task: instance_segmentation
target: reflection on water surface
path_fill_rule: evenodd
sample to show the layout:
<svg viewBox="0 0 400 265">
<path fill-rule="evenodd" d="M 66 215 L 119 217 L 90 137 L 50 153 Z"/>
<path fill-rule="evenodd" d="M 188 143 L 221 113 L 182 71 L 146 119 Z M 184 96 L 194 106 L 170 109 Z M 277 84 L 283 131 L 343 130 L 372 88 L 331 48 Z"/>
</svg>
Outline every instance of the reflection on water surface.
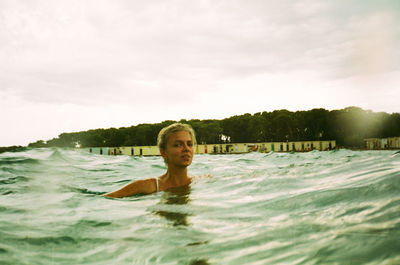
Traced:
<svg viewBox="0 0 400 265">
<path fill-rule="evenodd" d="M 163 192 L 162 196 L 158 205 L 187 205 L 190 201 L 190 195 L 191 189 L 189 185 L 169 189 Z M 189 214 L 186 212 L 180 212 L 174 211 L 172 207 L 171 210 L 160 210 L 154 211 L 154 213 L 167 219 L 167 220 L 172 222 L 173 226 L 189 226 L 188 219 Z"/>
</svg>

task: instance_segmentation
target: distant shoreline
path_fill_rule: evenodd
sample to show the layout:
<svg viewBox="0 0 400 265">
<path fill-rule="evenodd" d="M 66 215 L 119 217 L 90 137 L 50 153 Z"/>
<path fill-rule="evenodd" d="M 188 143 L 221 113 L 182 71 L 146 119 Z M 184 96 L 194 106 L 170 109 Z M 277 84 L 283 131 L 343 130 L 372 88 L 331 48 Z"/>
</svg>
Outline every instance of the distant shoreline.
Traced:
<svg viewBox="0 0 400 265">
<path fill-rule="evenodd" d="M 0 155 L 1 153 L 10 152 L 18 152 L 25 151 L 29 149 L 46 148 L 61 148 L 74 149 L 76 148 L 64 147 L 36 147 L 16 146 L 10 146 L 8 147 L 0 147 Z M 338 150 L 345 149 L 353 151 L 400 151 L 400 148 L 396 148 L 378 149 L 367 149 L 366 147 L 362 148 L 342 147 L 336 146 L 333 150 Z M 218 153 L 221 154 L 235 154 L 233 153 Z M 299 152 L 310 152 L 308 151 L 296 151 Z M 90 149 L 88 148 L 77 148 L 80 149 Z M 279 151 L 273 151 L 276 152 L 281 152 Z M 212 154 L 214 153 L 210 153 L 208 154 Z"/>
<path fill-rule="evenodd" d="M 23 151 L 27 149 L 29 147 L 21 146 L 9 146 L 7 147 L 0 147 L 0 153 L 9 152 L 14 152 Z"/>
<path fill-rule="evenodd" d="M 356 107 L 348 107 L 340 110 L 312 109 L 313 110 L 292 112 L 284 109 L 270 112 L 265 111 L 252 114 L 248 113 L 218 120 L 214 119 L 200 120 L 196 119 L 188 120 L 183 119 L 177 122 L 190 124 L 196 133 L 197 143 L 206 144 L 279 142 L 316 141 L 323 141 L 334 139 L 338 146 L 355 150 L 373 150 L 400 148 L 400 113 L 394 113 L 374 112 Z M 134 125 L 127 127 L 105 129 L 101 128 L 78 132 L 62 133 L 57 137 L 50 140 L 39 140 L 26 146 L 35 148 L 42 147 L 95 147 L 150 146 L 156 143 L 158 132 L 163 128 L 177 121 L 167 120 L 160 123 Z M 15 145 L 7 147 L 0 147 L 0 152 L 21 150 L 22 146 Z"/>
</svg>

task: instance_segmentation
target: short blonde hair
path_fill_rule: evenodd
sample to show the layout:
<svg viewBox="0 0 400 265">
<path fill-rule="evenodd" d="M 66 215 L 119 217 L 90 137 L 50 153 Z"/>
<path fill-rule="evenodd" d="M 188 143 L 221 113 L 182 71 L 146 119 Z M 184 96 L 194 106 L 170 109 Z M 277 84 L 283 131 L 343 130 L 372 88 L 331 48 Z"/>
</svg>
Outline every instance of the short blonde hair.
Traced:
<svg viewBox="0 0 400 265">
<path fill-rule="evenodd" d="M 174 123 L 170 125 L 161 129 L 158 135 L 157 140 L 157 144 L 160 150 L 165 150 L 166 148 L 168 139 L 171 134 L 181 131 L 187 131 L 191 136 L 193 145 L 197 145 L 195 133 L 193 129 L 189 124 L 178 123 Z"/>
</svg>

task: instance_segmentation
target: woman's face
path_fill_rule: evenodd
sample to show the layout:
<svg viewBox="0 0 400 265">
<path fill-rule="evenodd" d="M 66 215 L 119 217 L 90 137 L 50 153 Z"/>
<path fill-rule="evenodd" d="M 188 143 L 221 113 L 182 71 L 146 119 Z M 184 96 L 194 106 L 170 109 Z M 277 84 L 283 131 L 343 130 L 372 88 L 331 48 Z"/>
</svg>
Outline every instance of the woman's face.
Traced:
<svg viewBox="0 0 400 265">
<path fill-rule="evenodd" d="M 165 160 L 168 166 L 185 167 L 189 166 L 191 164 L 193 156 L 193 145 L 192 138 L 190 133 L 186 131 L 179 131 L 170 135 L 167 140 L 166 149 L 160 151 Z"/>
</svg>

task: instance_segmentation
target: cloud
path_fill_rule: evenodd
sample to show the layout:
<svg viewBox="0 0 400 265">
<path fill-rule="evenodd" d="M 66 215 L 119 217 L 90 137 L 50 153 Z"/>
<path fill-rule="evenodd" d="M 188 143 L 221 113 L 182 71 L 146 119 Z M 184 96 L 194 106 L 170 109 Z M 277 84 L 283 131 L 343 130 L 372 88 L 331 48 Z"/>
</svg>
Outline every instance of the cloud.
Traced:
<svg viewBox="0 0 400 265">
<path fill-rule="evenodd" d="M 350 21 L 349 31 L 353 36 L 351 47 L 342 67 L 341 68 L 349 74 L 352 75 L 367 75 L 390 71 L 399 70 L 398 58 L 400 60 L 400 53 L 396 47 L 400 47 L 400 30 L 396 27 L 392 26 L 400 23 L 400 20 L 392 15 L 394 14 L 378 12 L 365 17 L 361 20 Z"/>
<path fill-rule="evenodd" d="M 173 0 L 166 1 L 90 0 L 83 1 L 3 0 L 0 4 L 0 90 L 3 102 L 8 101 L 7 107 L 14 109 L 16 119 L 29 109 L 19 105 L 29 106 L 32 112 L 51 118 L 52 106 L 62 106 L 58 116 L 68 116 L 67 109 L 81 117 L 72 123 L 79 130 L 92 122 L 94 113 L 102 113 L 104 126 L 125 126 L 139 122 L 186 118 L 221 118 L 236 114 L 283 108 L 294 110 L 316 107 L 346 107 L 344 104 L 365 106 L 368 98 L 363 96 L 363 91 L 373 91 L 377 84 L 384 84 L 383 90 L 394 97 L 398 79 L 400 53 L 397 48 L 400 43 L 400 5 L 398 1 L 365 1 L 357 0 L 330 2 L 311 0 L 291 1 L 241 0 L 219 1 L 203 0 L 199 1 Z M 112 119 L 103 109 L 116 116 Z M 374 108 L 381 110 L 382 102 Z M 134 119 L 127 113 L 135 113 Z"/>
</svg>

